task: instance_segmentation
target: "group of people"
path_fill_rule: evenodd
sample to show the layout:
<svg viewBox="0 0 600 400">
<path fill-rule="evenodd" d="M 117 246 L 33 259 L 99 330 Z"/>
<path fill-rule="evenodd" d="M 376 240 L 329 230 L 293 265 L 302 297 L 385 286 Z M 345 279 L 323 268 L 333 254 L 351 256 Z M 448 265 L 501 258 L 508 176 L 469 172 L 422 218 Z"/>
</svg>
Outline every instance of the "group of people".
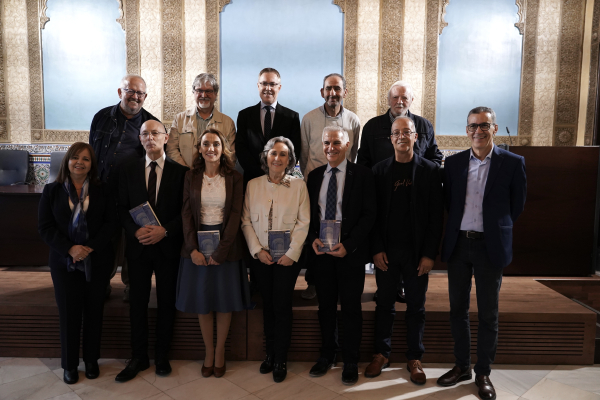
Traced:
<svg viewBox="0 0 600 400">
<path fill-rule="evenodd" d="M 408 371 L 414 384 L 426 383 L 422 364 L 427 281 L 442 239 L 444 205 L 448 212 L 441 259 L 448 262 L 448 283 L 456 367 L 437 380 L 444 387 L 471 378 L 469 306 L 472 275 L 476 279 L 479 323 L 475 372 L 481 398 L 495 399 L 495 391 L 489 377 L 496 350 L 498 334 L 498 300 L 503 270 L 512 260 L 512 225 L 524 208 L 526 183 L 524 159 L 492 144 L 498 127 L 493 109 L 478 106 L 468 113 L 466 131 L 473 147 L 446 159 L 443 173 L 432 124 L 409 110 L 414 97 L 411 85 L 400 80 L 388 92 L 389 111 L 367 122 L 360 138 L 360 120 L 343 105 L 347 85 L 342 74 L 326 75 L 321 92 L 324 104 L 306 114 L 300 123 L 299 115 L 276 101 L 282 86 L 279 72 L 271 67 L 260 71 L 257 86 L 261 102 L 239 112 L 237 123 L 213 107 L 220 87 L 212 74 L 199 74 L 191 85 L 196 105 L 175 116 L 169 130 L 142 107 L 147 96 L 145 82 L 139 75 L 125 75 L 118 90 L 120 102 L 97 113 L 91 125 L 89 144 L 77 142 L 68 149 L 56 181 L 45 186 L 40 204 L 39 232 L 51 249 L 49 263 L 59 309 L 64 382 L 78 382 L 80 331 L 83 324 L 83 356 L 86 378 L 95 379 L 99 373 L 100 342 L 104 296 L 116 269 L 115 255 L 124 249 L 127 261 L 121 273 L 130 307 L 132 357 L 115 379 L 124 383 L 149 367 L 147 310 L 154 273 L 156 280 L 157 312 L 154 360 L 158 376 L 170 374 L 169 354 L 176 309 L 197 314 L 206 350 L 201 373 L 206 377 L 226 374 L 225 348 L 232 312 L 251 307 L 247 272 L 240 261 L 244 259 L 262 299 L 266 354 L 259 373 L 272 373 L 275 382 L 284 381 L 292 330 L 292 295 L 301 268 L 307 267 L 308 298 L 313 290 L 318 298 L 322 342 L 319 359 L 309 372 L 312 377 L 324 376 L 335 363 L 338 346 L 337 304 L 340 299 L 343 322 L 343 384 L 356 383 L 362 330 L 361 296 L 364 288 L 366 263 L 375 263 L 377 288 L 374 356 L 363 375 L 376 378 L 390 362 L 392 332 L 399 286 L 406 309 Z M 198 231 L 220 231 L 219 245 L 208 259 L 200 251 L 197 238 Z M 148 201 L 160 225 L 138 226 L 129 211 Z M 289 231 L 289 248 L 276 260 L 269 247 L 270 231 Z M 321 221 L 341 222 L 339 242 L 329 249 L 322 240 Z M 291 175 L 298 161 L 304 178 Z M 213 337 L 214 319 L 217 327 L 216 346 Z M 236 160 L 244 173 L 236 171 Z"/>
</svg>

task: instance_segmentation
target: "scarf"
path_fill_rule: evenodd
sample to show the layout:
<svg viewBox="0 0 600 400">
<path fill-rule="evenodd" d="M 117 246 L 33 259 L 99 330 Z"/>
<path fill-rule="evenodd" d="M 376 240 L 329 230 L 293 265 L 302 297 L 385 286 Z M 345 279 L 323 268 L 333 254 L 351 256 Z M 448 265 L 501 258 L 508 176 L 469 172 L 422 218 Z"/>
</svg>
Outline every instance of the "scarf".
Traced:
<svg viewBox="0 0 600 400">
<path fill-rule="evenodd" d="M 80 197 L 77 196 L 77 192 L 75 187 L 69 177 L 64 183 L 64 188 L 69 198 L 74 205 L 71 216 L 68 228 L 68 235 L 70 240 L 77 245 L 82 245 L 87 242 L 89 236 L 85 212 L 83 209 L 83 204 L 88 195 L 89 183 L 89 177 L 83 184 Z M 70 272 L 77 270 L 84 272 L 86 277 L 87 282 L 91 282 L 91 262 L 90 255 L 83 260 L 74 262 L 71 256 L 66 257 L 67 269 Z"/>
</svg>

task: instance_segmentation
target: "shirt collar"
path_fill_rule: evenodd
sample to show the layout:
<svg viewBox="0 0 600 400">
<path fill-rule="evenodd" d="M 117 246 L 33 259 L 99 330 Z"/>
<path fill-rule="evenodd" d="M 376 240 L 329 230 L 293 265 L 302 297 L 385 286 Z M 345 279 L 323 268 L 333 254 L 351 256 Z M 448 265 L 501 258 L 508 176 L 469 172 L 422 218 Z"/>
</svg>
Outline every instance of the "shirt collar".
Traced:
<svg viewBox="0 0 600 400">
<path fill-rule="evenodd" d="M 486 156 L 485 158 L 487 159 L 491 159 L 494 148 L 495 145 L 492 142 L 492 147 L 489 152 Z M 473 158 L 478 158 L 474 156 L 472 147 L 471 146 L 470 153 L 470 159 Z"/>
<path fill-rule="evenodd" d="M 324 104 L 319 107 L 320 111 L 326 116 L 324 117 L 334 119 L 342 118 L 345 110 L 345 107 L 342 106 L 339 114 L 338 115 L 333 117 L 328 114 L 325 109 L 325 105 Z"/>
<path fill-rule="evenodd" d="M 198 109 L 196 106 L 195 111 L 196 117 L 206 121 L 211 120 L 214 114 L 214 106 L 213 109 L 213 113 L 212 111 L 209 117 L 205 119 L 201 117 L 198 111 Z"/>
<path fill-rule="evenodd" d="M 164 165 L 166 157 L 166 153 L 163 152 L 162 157 L 159 157 L 156 161 L 159 168 L 164 169 Z M 152 161 L 148 156 L 146 153 L 145 158 L 145 166 L 146 168 L 149 167 L 149 166 Z"/>
<path fill-rule="evenodd" d="M 265 108 L 263 107 L 269 106 L 266 104 L 261 100 L 260 102 L 261 108 L 261 110 Z M 277 105 L 277 101 L 274 102 L 274 103 L 270 105 L 273 109 L 274 110 L 275 110 Z"/>
<path fill-rule="evenodd" d="M 388 111 L 388 114 L 391 122 L 393 123 L 397 117 L 394 116 L 391 111 L 391 107 Z M 410 110 L 407 110 L 406 117 L 409 117 L 410 119 L 411 115 Z"/>
<path fill-rule="evenodd" d="M 286 174 L 278 184 L 288 188 L 290 188 L 291 184 L 291 176 Z M 270 178 L 268 174 L 267 175 L 267 179 L 269 183 L 273 183 Z"/>
<path fill-rule="evenodd" d="M 337 167 L 338 171 L 345 173 L 347 165 L 347 160 L 345 157 L 344 159 Z M 325 172 L 325 173 L 329 173 L 330 172 L 332 168 L 328 162 Z"/>
</svg>

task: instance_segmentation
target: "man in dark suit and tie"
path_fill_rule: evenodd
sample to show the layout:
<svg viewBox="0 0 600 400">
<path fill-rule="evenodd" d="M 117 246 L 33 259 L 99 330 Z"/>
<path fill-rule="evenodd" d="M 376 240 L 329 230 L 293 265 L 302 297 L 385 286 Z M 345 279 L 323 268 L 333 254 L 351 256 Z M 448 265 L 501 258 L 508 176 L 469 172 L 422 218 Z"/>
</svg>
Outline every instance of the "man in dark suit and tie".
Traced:
<svg viewBox="0 0 600 400">
<path fill-rule="evenodd" d="M 451 329 L 454 341 L 455 367 L 437 380 L 440 386 L 452 386 L 458 382 L 472 378 L 470 356 L 471 342 L 469 311 L 472 276 L 475 277 L 478 313 L 477 362 L 474 369 L 481 399 L 496 399 L 496 394 L 489 377 L 496 352 L 498 339 L 498 304 L 503 270 L 512 260 L 512 227 L 524 208 L 526 196 L 526 178 L 524 158 L 494 146 L 493 139 L 498 128 L 495 112 L 489 107 L 478 107 L 469 111 L 466 132 L 473 145 L 470 149 L 449 157 L 445 162 L 445 199 L 448 216 L 442 251 L 442 260 L 448 262 L 448 282 L 451 311 L 450 316 Z"/>
<path fill-rule="evenodd" d="M 244 189 L 248 181 L 265 174 L 260 165 L 259 157 L 266 143 L 272 138 L 278 136 L 285 136 L 293 142 L 296 159 L 300 157 L 300 122 L 298 113 L 285 107 L 278 103 L 277 99 L 281 86 L 281 80 L 279 72 L 273 68 L 265 68 L 259 72 L 258 89 L 261 100 L 258 104 L 242 110 L 238 113 L 237 124 L 236 151 L 239 163 L 244 171 Z"/>
<path fill-rule="evenodd" d="M 190 169 L 166 157 L 164 146 L 169 137 L 163 124 L 157 121 L 146 121 L 140 129 L 140 140 L 146 152 L 145 157 L 128 163 L 120 170 L 119 189 L 119 214 L 127 239 L 126 255 L 129 265 L 130 291 L 130 312 L 132 356 L 125 369 L 115 377 L 116 381 L 123 382 L 133 379 L 137 373 L 149 368 L 148 345 L 148 321 L 147 310 L 151 289 L 153 271 L 156 277 L 157 311 L 155 355 L 156 375 L 166 376 L 172 371 L 168 359 L 175 315 L 176 287 L 181 246 L 183 241 L 181 213 L 183 198 L 184 173 Z M 146 202 L 149 202 L 161 226 L 138 226 L 130 215 L 129 210 Z"/>
<path fill-rule="evenodd" d="M 323 151 L 327 159 L 328 163 L 314 169 L 308 176 L 307 184 L 311 208 L 311 220 L 307 243 L 310 243 L 316 255 L 313 259 L 314 264 L 314 278 L 319 304 L 318 314 L 322 337 L 321 355 L 310 371 L 310 376 L 315 377 L 323 376 L 335 364 L 336 352 L 338 348 L 337 325 L 337 310 L 338 296 L 341 301 L 344 334 L 343 347 L 344 368 L 342 374 L 342 383 L 351 385 L 357 382 L 358 372 L 359 349 L 362 335 L 362 320 L 361 297 L 364 288 L 365 276 L 364 266 L 369 261 L 369 250 L 368 237 L 376 218 L 375 189 L 372 172 L 368 168 L 352 163 L 345 158 L 350 146 L 349 136 L 343 128 L 338 126 L 329 126 L 324 128 L 322 137 Z M 321 251 L 324 245 L 321 239 L 320 220 L 336 220 L 341 222 L 340 242 L 331 248 L 330 253 Z"/>
</svg>

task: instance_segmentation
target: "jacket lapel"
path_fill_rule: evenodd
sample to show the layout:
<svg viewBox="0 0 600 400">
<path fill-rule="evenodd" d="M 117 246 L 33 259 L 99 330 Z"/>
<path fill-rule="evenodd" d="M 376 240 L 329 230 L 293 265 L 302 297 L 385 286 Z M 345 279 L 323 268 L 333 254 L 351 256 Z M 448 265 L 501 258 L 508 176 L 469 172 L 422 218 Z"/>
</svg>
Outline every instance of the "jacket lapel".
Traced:
<svg viewBox="0 0 600 400">
<path fill-rule="evenodd" d="M 415 182 L 421 182 L 420 176 L 422 172 L 422 164 L 421 159 L 415 152 L 414 154 L 411 178 L 412 179 L 411 198 L 411 208 L 418 203 L 416 198 L 417 192 L 415 189 Z"/>
<path fill-rule="evenodd" d="M 280 136 L 276 133 L 281 129 L 280 127 L 283 122 L 282 109 L 283 108 L 278 102 L 275 111 L 275 115 L 271 132 L 271 137 Z"/>
<path fill-rule="evenodd" d="M 350 195 L 352 192 L 352 186 L 354 182 L 354 164 L 348 161 L 346 168 L 347 168 L 346 173 L 344 188 L 342 196 L 342 216 L 347 215 L 347 211 L 348 205 L 350 201 Z"/>
<path fill-rule="evenodd" d="M 160 204 L 161 206 L 164 199 L 167 195 L 169 182 L 171 182 L 174 177 L 172 175 L 174 171 L 172 168 L 172 165 L 170 165 L 169 159 L 165 159 L 164 166 L 160 183 L 160 185 L 157 189 L 158 193 L 156 204 L 157 210 Z"/>
<path fill-rule="evenodd" d="M 459 176 L 457 182 L 458 191 L 455 193 L 459 193 L 460 198 L 457 204 L 462 204 L 463 210 L 466 197 L 467 184 L 468 176 L 469 165 L 470 155 L 470 149 L 461 153 L 463 154 L 458 156 L 461 157 L 459 161 Z"/>
<path fill-rule="evenodd" d="M 497 176 L 504 158 L 500 152 L 497 146 L 494 146 L 490 162 L 490 165 L 488 175 L 484 192 L 484 198 L 487 196 Z"/>
<path fill-rule="evenodd" d="M 132 187 L 135 187 L 134 192 L 140 193 L 142 200 L 140 204 L 146 201 L 148 201 L 148 193 L 145 174 L 145 164 L 147 158 L 143 157 L 135 169 L 134 175 L 135 174 Z M 134 207 L 140 205 L 136 204 L 132 206 Z"/>
<path fill-rule="evenodd" d="M 253 128 L 254 132 L 256 132 L 258 137 L 260 138 L 264 146 L 266 143 L 268 139 L 264 137 L 264 136 L 261 124 L 261 103 L 259 102 L 254 108 L 254 109 L 251 113 L 251 125 Z"/>
<path fill-rule="evenodd" d="M 386 183 L 385 186 L 383 197 L 385 214 L 383 215 L 388 215 L 389 211 L 392 193 L 392 189 L 394 185 L 392 173 L 392 166 L 394 162 L 394 155 L 385 161 L 384 174 L 384 179 Z"/>
</svg>

